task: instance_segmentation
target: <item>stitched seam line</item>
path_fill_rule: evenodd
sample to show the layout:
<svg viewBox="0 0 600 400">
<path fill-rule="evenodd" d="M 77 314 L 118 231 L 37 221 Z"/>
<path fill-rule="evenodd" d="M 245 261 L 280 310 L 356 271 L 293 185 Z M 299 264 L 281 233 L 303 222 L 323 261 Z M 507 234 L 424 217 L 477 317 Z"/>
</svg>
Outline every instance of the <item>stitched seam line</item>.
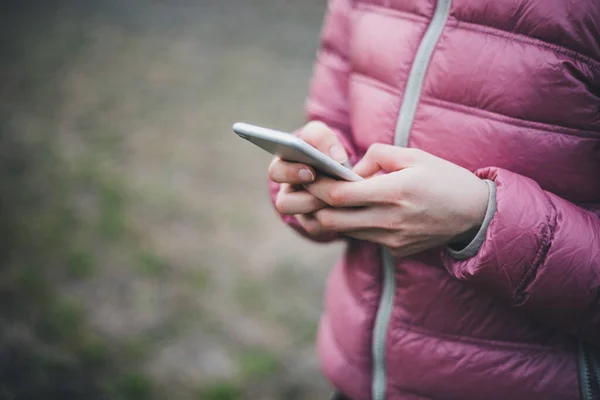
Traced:
<svg viewBox="0 0 600 400">
<path fill-rule="evenodd" d="M 522 278 L 513 291 L 512 300 L 515 305 L 520 305 L 524 303 L 527 296 L 525 292 L 526 288 L 530 285 L 537 275 L 539 268 L 545 261 L 554 238 L 557 222 L 557 211 L 555 206 L 551 199 L 546 195 L 549 202 L 551 212 L 544 227 L 541 238 L 541 242 L 537 252 L 531 264 L 527 268 Z"/>
<path fill-rule="evenodd" d="M 488 119 L 530 129 L 534 129 L 543 132 L 552 132 L 582 138 L 597 138 L 599 132 L 586 130 L 560 125 L 522 119 L 505 115 L 499 113 L 449 101 L 437 99 L 429 96 L 422 96 L 421 103 L 470 115 Z M 377 89 L 384 91 L 393 96 L 399 96 L 403 93 L 398 89 L 376 78 L 374 78 L 357 71 L 351 71 L 351 75 L 350 79 L 363 83 Z"/>
<path fill-rule="evenodd" d="M 528 44 L 564 55 L 572 58 L 577 61 L 584 63 L 595 70 L 600 71 L 600 61 L 590 56 L 581 53 L 574 50 L 535 38 L 523 34 L 507 31 L 497 28 L 469 22 L 453 19 L 456 23 L 455 28 L 478 32 L 484 34 L 512 40 Z"/>
<path fill-rule="evenodd" d="M 412 332 L 430 338 L 439 339 L 445 341 L 463 343 L 480 347 L 484 347 L 493 351 L 527 353 L 540 353 L 544 354 L 555 353 L 557 354 L 572 350 L 568 347 L 550 346 L 540 345 L 532 343 L 526 343 L 495 340 L 443 333 L 413 325 L 398 322 L 393 325 L 393 330 L 403 330 L 407 332 Z M 370 357 L 358 358 L 350 356 L 346 354 L 337 337 L 337 333 L 333 328 L 331 320 L 329 324 L 334 343 L 345 362 L 356 367 L 363 366 L 371 361 Z M 392 349 L 396 344 L 397 340 L 393 340 L 389 345 Z"/>
<path fill-rule="evenodd" d="M 329 109 L 323 106 L 315 100 L 307 100 L 306 106 L 308 113 L 313 114 L 318 114 L 320 119 L 322 119 L 326 122 L 332 122 L 338 126 L 348 129 L 347 116 L 331 112 Z"/>
<path fill-rule="evenodd" d="M 389 83 L 387 83 L 379 79 L 370 76 L 362 72 L 355 70 L 350 71 L 350 80 L 360 81 L 372 87 L 386 92 L 391 95 L 396 96 L 400 96 L 403 92 Z"/>
<path fill-rule="evenodd" d="M 546 354 L 554 353 L 559 354 L 571 349 L 564 347 L 538 345 L 531 343 L 507 342 L 447 334 L 437 332 L 414 326 L 403 324 L 394 325 L 394 328 L 399 328 L 405 331 L 416 333 L 429 338 L 440 339 L 446 341 L 462 343 L 501 352 L 535 353 Z M 344 348 L 340 343 L 335 330 L 330 322 L 331 335 L 339 353 L 345 362 L 355 368 L 361 367 L 371 362 L 371 357 L 351 357 L 345 352 Z M 396 343 L 390 343 L 390 347 L 394 347 Z"/>
<path fill-rule="evenodd" d="M 430 16 L 413 13 L 402 10 L 396 8 L 386 7 L 374 4 L 368 3 L 358 2 L 356 9 L 360 11 L 367 12 L 373 12 L 381 15 L 381 14 L 395 18 L 405 19 L 411 21 L 427 23 Z"/>
<path fill-rule="evenodd" d="M 340 356 L 346 364 L 348 366 L 358 372 L 362 373 L 363 367 L 359 364 L 366 364 L 371 361 L 368 359 L 362 360 L 358 360 L 350 359 L 345 353 L 342 349 L 338 340 L 333 330 L 332 332 L 333 342 L 337 349 L 337 351 Z M 433 400 L 433 398 L 414 391 L 413 389 L 408 389 L 402 386 L 393 384 L 392 386 L 399 392 L 403 393 L 407 393 L 419 396 L 424 398 L 428 400 Z"/>
<path fill-rule="evenodd" d="M 448 22 L 448 26 L 453 28 L 466 30 L 513 40 L 532 45 L 539 48 L 556 52 L 570 57 L 577 61 L 583 62 L 594 69 L 600 71 L 600 61 L 592 57 L 568 48 L 536 38 L 531 37 L 524 34 L 507 31 L 499 28 L 487 26 L 471 22 L 460 20 L 451 15 Z M 357 9 L 371 12 L 375 12 L 389 16 L 419 22 L 426 22 L 427 17 L 393 8 L 389 8 L 372 4 L 360 3 Z"/>
<path fill-rule="evenodd" d="M 319 62 L 324 66 L 335 70 L 343 72 L 347 72 L 350 70 L 348 60 L 344 58 L 341 54 L 332 48 L 328 47 L 323 47 L 317 54 L 315 61 Z"/>
<path fill-rule="evenodd" d="M 533 343 L 517 342 L 487 339 L 440 332 L 413 325 L 409 325 L 401 322 L 395 322 L 394 328 L 416 333 L 428 337 L 435 338 L 447 341 L 464 343 L 476 346 L 489 348 L 495 351 L 518 352 L 557 353 L 572 350 L 566 346 L 562 347 L 541 345 Z M 397 340 L 390 344 L 391 348 L 396 345 Z"/>
<path fill-rule="evenodd" d="M 324 40 L 323 34 L 326 32 L 321 32 L 321 40 L 320 47 L 318 53 L 325 52 L 331 53 L 337 55 L 340 59 L 340 60 L 348 65 L 349 59 L 348 55 L 343 54 L 328 40 Z M 351 1 L 351 7 L 350 11 L 352 13 L 354 5 Z M 327 12 L 329 14 L 329 6 Z"/>
<path fill-rule="evenodd" d="M 466 105 L 429 97 L 423 99 L 422 103 L 478 117 L 485 118 L 515 126 L 537 130 L 543 132 L 550 132 L 580 138 L 588 138 L 597 139 L 600 131 L 593 131 L 576 128 L 570 126 L 560 125 L 523 119 L 509 116 L 492 111 L 481 109 Z"/>
</svg>

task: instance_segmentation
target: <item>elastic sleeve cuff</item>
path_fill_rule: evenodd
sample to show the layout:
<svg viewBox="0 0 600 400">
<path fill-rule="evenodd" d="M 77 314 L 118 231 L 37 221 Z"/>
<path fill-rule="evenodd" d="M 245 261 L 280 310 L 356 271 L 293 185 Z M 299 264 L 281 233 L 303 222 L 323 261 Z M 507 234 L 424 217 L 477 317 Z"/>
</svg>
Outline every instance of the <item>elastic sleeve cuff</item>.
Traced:
<svg viewBox="0 0 600 400">
<path fill-rule="evenodd" d="M 485 241 L 488 228 L 496 212 L 496 183 L 490 180 L 483 180 L 487 183 L 489 191 L 487 208 L 483 223 L 480 227 L 475 236 L 464 248 L 457 250 L 449 246 L 446 247 L 446 250 L 450 256 L 457 260 L 464 260 L 472 257 L 476 255 L 484 242 Z"/>
</svg>

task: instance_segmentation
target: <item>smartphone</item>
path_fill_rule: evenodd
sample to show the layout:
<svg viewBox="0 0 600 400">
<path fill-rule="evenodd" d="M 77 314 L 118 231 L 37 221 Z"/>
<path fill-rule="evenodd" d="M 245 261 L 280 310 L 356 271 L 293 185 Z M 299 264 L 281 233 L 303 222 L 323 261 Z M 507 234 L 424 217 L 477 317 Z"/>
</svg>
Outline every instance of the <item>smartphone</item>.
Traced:
<svg viewBox="0 0 600 400">
<path fill-rule="evenodd" d="M 350 181 L 360 181 L 364 179 L 355 173 L 349 168 L 339 163 L 302 140 L 288 133 L 252 125 L 246 123 L 238 122 L 233 125 L 233 131 L 240 137 L 248 141 L 285 161 L 301 163 L 308 165 L 314 168 L 317 173 L 323 174 L 335 179 Z"/>
</svg>

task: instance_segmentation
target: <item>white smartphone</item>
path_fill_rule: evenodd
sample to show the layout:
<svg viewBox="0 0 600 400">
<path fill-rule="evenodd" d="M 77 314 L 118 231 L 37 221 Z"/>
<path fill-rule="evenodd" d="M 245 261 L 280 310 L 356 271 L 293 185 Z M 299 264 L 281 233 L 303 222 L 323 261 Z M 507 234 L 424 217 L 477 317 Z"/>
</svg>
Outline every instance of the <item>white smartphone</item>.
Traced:
<svg viewBox="0 0 600 400">
<path fill-rule="evenodd" d="M 246 123 L 238 122 L 233 125 L 233 131 L 240 137 L 250 142 L 285 161 L 301 163 L 309 165 L 315 169 L 317 173 L 321 173 L 335 179 L 350 181 L 360 181 L 364 179 L 355 173 L 349 168 L 339 163 L 302 140 L 288 133 L 252 125 Z"/>
</svg>

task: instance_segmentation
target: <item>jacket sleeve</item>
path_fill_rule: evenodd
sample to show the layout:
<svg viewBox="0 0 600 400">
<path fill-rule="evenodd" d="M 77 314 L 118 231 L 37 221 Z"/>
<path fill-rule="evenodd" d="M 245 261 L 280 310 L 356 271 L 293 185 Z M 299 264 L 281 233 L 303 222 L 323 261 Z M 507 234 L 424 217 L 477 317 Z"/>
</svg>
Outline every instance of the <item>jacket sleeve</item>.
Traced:
<svg viewBox="0 0 600 400">
<path fill-rule="evenodd" d="M 321 38 L 313 73 L 309 94 L 306 103 L 307 121 L 317 120 L 323 122 L 333 129 L 348 153 L 350 163 L 354 164 L 357 160 L 356 153 L 353 142 L 350 136 L 348 97 L 349 64 L 348 59 L 348 50 L 350 38 L 350 14 L 353 0 L 330 0 L 321 33 Z M 336 234 L 325 235 L 320 237 L 309 236 L 300 226 L 294 216 L 282 215 L 282 220 L 304 236 L 319 242 L 327 242 L 339 238 Z M 271 199 L 274 205 L 280 185 L 269 180 Z"/>
<path fill-rule="evenodd" d="M 544 190 L 534 180 L 499 168 L 488 168 L 476 172 L 479 177 L 495 183 L 495 189 L 492 194 L 495 200 L 488 205 L 488 215 L 480 233 L 480 247 L 470 254 L 448 251 L 443 256 L 445 265 L 449 272 L 458 279 L 468 281 L 512 306 L 519 308 L 537 320 L 568 332 L 591 343 L 600 344 L 600 217 L 595 212 L 588 211 Z"/>
</svg>

